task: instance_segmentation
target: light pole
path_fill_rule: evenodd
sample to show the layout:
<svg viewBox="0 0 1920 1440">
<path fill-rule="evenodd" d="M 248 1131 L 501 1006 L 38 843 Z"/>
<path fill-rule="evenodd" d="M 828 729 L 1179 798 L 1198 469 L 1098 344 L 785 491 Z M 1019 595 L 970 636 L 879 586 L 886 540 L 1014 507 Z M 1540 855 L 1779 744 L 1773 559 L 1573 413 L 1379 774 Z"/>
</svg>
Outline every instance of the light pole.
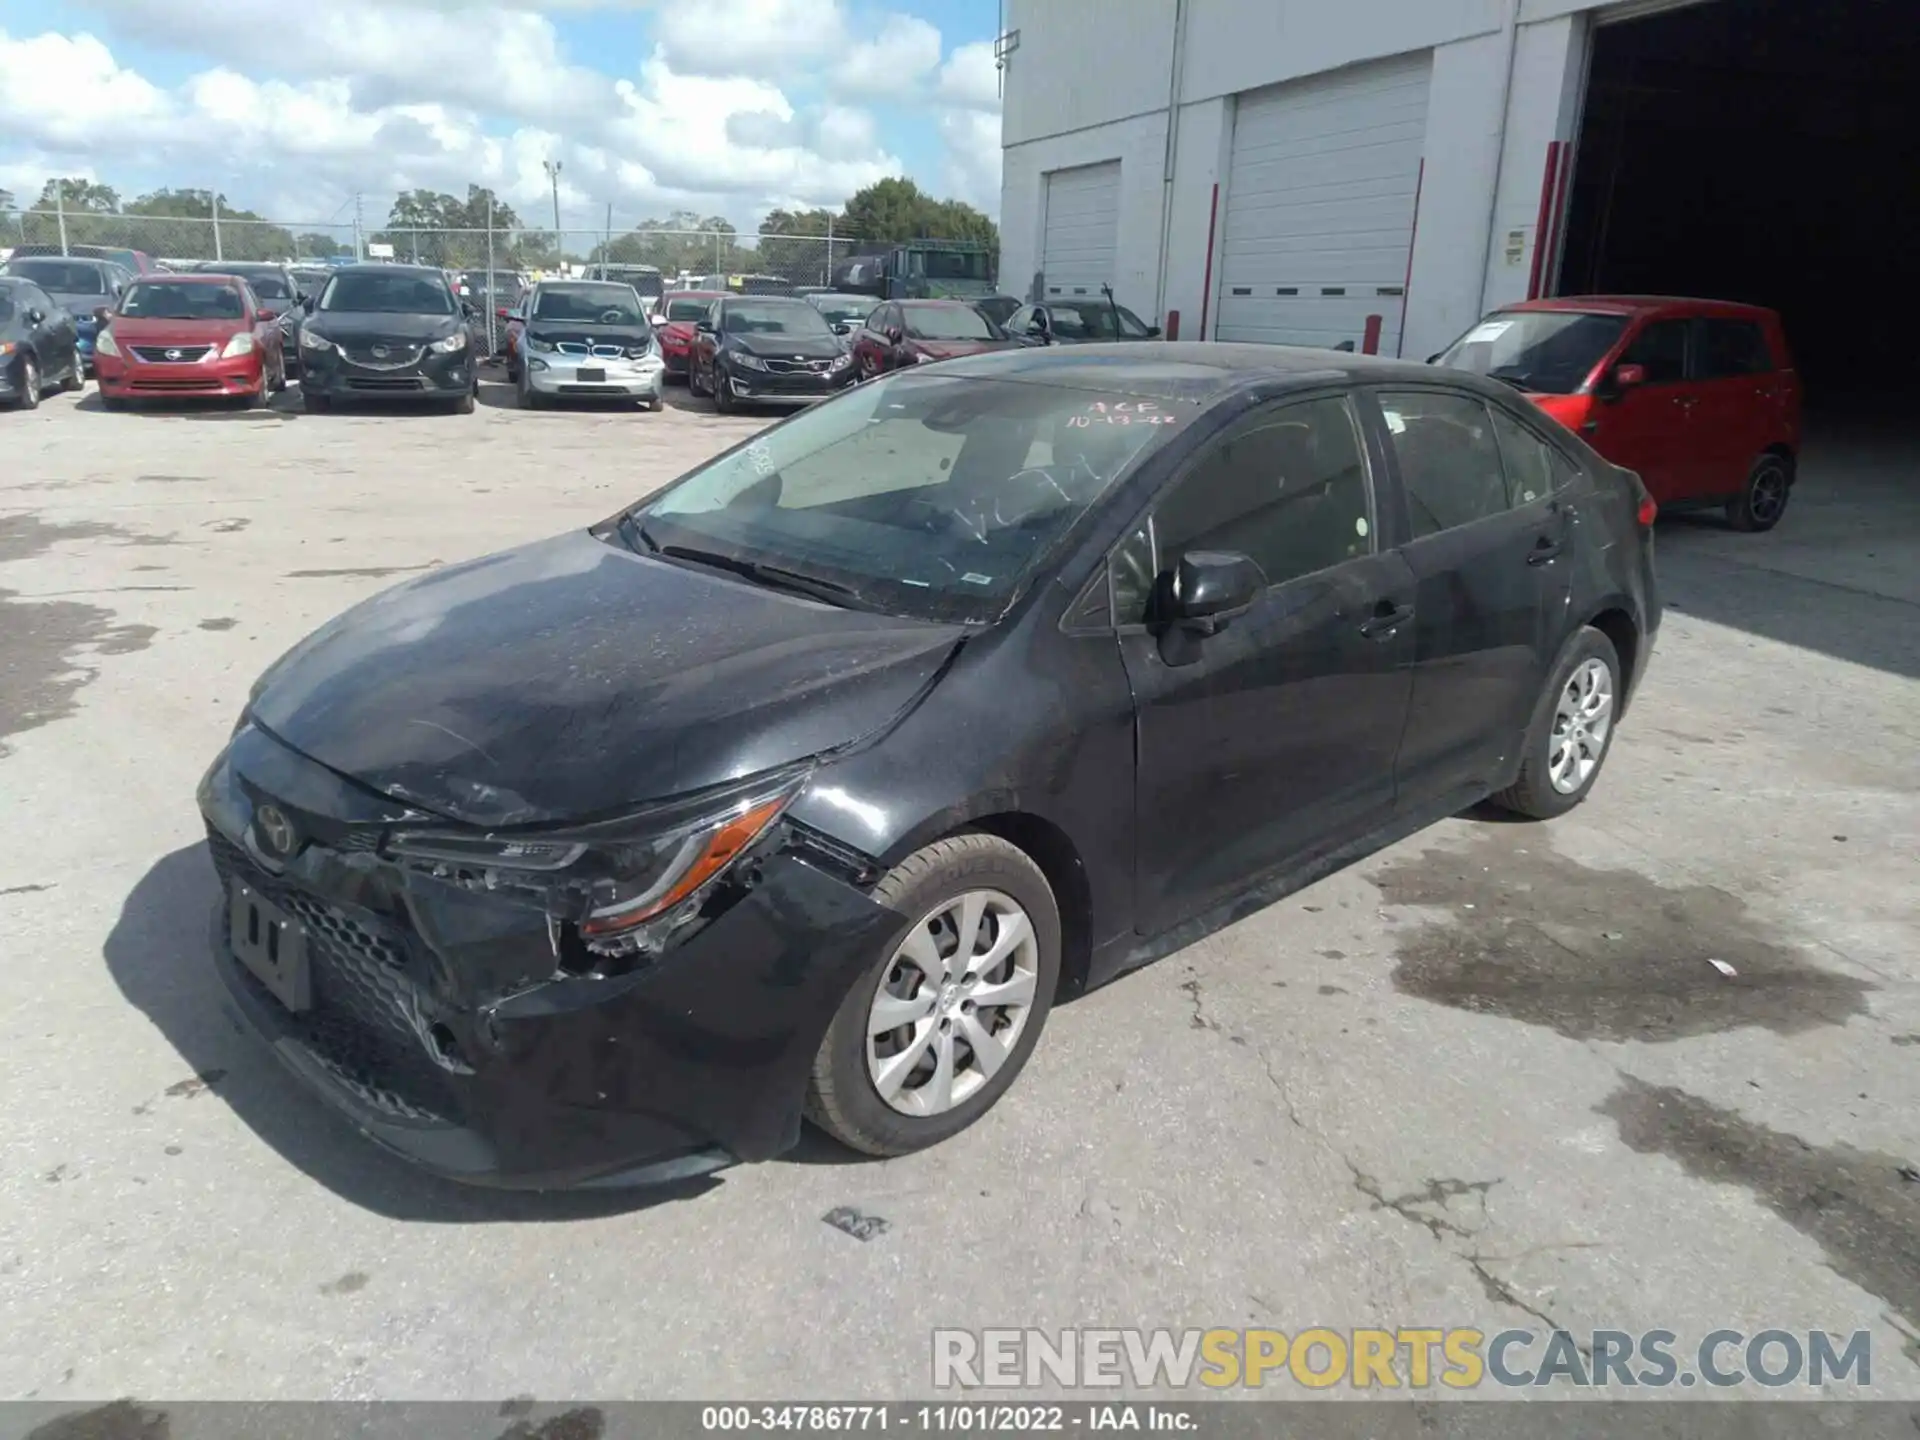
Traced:
<svg viewBox="0 0 1920 1440">
<path fill-rule="evenodd" d="M 561 234 L 558 189 L 559 178 L 563 167 L 562 161 L 545 159 L 542 163 L 550 182 L 553 211 L 553 225 L 557 257 L 564 262 L 564 247 Z"/>
</svg>

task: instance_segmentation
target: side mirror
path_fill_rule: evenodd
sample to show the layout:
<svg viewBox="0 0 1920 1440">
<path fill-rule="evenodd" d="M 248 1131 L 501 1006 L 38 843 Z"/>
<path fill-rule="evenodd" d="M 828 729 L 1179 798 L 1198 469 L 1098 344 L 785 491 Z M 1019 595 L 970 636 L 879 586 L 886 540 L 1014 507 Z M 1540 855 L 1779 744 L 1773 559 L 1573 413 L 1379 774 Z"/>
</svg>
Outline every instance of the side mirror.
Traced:
<svg viewBox="0 0 1920 1440">
<path fill-rule="evenodd" d="M 1161 336 L 1162 332 L 1161 327 L 1157 325 L 1147 326 L 1146 333 L 1147 338 L 1157 338 Z"/>
<path fill-rule="evenodd" d="M 1424 363 L 1430 366 L 1437 364 L 1444 352 L 1434 352 L 1425 358 Z"/>
<path fill-rule="evenodd" d="M 1028 322 L 1025 332 L 1030 338 L 1043 339 L 1047 337 L 1049 329 L 1045 321 L 1037 316 Z"/>
<path fill-rule="evenodd" d="M 1645 367 L 1641 365 L 1628 363 L 1617 366 L 1613 376 L 1615 386 L 1622 390 L 1630 389 L 1644 384 L 1647 378 Z"/>
<path fill-rule="evenodd" d="M 898 326 L 890 326 L 884 332 L 889 343 L 898 344 L 905 338 L 903 328 Z"/>
<path fill-rule="evenodd" d="M 854 332 L 854 327 L 850 322 L 842 321 L 833 323 L 832 327 L 834 334 L 844 337 L 849 336 Z"/>
<path fill-rule="evenodd" d="M 1266 577 L 1256 562 L 1243 553 L 1223 551 L 1190 551 L 1182 557 L 1172 572 L 1169 596 L 1171 618 L 1182 628 L 1204 635 L 1218 634 L 1232 620 L 1248 612 L 1267 587 Z"/>
<path fill-rule="evenodd" d="M 696 331 L 701 334 L 714 334 L 715 332 L 713 324 L 710 320 L 702 319 L 696 322 Z"/>
<path fill-rule="evenodd" d="M 649 315 L 649 322 L 652 327 L 656 329 L 663 327 L 668 323 L 667 317 L 659 313 L 654 313 Z"/>
</svg>

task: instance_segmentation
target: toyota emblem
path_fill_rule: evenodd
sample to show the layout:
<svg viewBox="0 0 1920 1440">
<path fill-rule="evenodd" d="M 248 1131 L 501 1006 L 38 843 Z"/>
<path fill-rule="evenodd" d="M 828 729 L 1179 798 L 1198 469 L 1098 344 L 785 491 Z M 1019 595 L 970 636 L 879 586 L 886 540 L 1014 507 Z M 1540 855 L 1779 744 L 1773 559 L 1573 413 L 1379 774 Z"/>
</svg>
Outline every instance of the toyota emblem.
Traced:
<svg viewBox="0 0 1920 1440">
<path fill-rule="evenodd" d="M 165 351 L 165 359 L 172 361 L 176 361 L 181 358 L 182 352 L 178 349 L 169 349 Z"/>
<path fill-rule="evenodd" d="M 371 347 L 371 355 L 376 358 L 386 358 L 389 354 L 389 350 L 387 346 L 383 345 L 375 345 Z"/>
<path fill-rule="evenodd" d="M 258 808 L 254 817 L 255 829 L 263 849 L 276 857 L 285 858 L 293 853 L 297 836 L 292 821 L 277 807 L 268 803 Z"/>
</svg>

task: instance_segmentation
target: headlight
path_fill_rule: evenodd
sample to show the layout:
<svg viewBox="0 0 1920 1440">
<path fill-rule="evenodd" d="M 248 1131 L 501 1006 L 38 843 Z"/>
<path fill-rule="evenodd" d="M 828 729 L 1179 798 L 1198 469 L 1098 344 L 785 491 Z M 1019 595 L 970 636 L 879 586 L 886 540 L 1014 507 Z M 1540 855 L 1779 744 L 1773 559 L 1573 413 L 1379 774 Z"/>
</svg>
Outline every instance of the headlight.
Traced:
<svg viewBox="0 0 1920 1440">
<path fill-rule="evenodd" d="M 553 920 L 573 925 L 589 949 L 604 955 L 626 955 L 657 948 L 671 931 L 698 913 L 697 901 L 781 815 L 805 782 L 809 769 L 790 769 L 644 810 L 629 817 L 561 831 L 501 833 L 422 829 L 397 831 L 389 841 L 393 854 L 408 868 L 466 888 L 506 893 L 541 907 Z"/>
<path fill-rule="evenodd" d="M 300 331 L 299 344 L 302 349 L 309 349 L 317 352 L 330 351 L 335 348 L 331 342 L 323 336 L 318 334 L 309 328 L 304 328 Z"/>
<path fill-rule="evenodd" d="M 626 358 L 633 360 L 644 360 L 653 354 L 652 347 L 630 347 L 625 352 Z"/>
<path fill-rule="evenodd" d="M 249 332 L 242 332 L 231 337 L 220 353 L 219 358 L 224 359 L 234 358 L 252 353 L 255 347 L 254 336 Z"/>
<path fill-rule="evenodd" d="M 843 369 L 852 363 L 852 357 L 850 353 L 842 353 L 832 360 L 829 369 L 836 371 Z"/>
<path fill-rule="evenodd" d="M 112 357 L 119 358 L 121 354 L 109 328 L 103 328 L 98 333 L 95 339 L 94 346 L 96 354 Z"/>
<path fill-rule="evenodd" d="M 465 349 L 468 343 L 468 336 L 464 330 L 456 330 L 454 333 L 440 340 L 432 342 L 428 348 L 435 353 L 446 354 L 455 353 Z"/>
<path fill-rule="evenodd" d="M 555 348 L 553 343 L 529 335 L 525 337 L 524 343 L 528 351 L 536 353 L 552 353 Z"/>
<path fill-rule="evenodd" d="M 756 355 L 743 351 L 732 352 L 729 358 L 742 367 L 754 370 L 764 370 L 768 368 L 764 360 Z"/>
</svg>

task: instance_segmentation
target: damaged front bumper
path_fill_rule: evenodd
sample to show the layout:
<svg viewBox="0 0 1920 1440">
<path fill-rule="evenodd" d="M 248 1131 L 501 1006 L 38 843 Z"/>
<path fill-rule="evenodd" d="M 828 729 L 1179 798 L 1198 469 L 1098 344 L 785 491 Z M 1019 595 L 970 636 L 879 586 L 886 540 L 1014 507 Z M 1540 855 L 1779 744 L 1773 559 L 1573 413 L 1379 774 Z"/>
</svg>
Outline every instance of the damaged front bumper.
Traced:
<svg viewBox="0 0 1920 1440">
<path fill-rule="evenodd" d="M 223 892 L 212 921 L 215 964 L 241 1014 L 291 1072 L 374 1141 L 428 1170 L 465 1183 L 539 1189 L 657 1183 L 774 1156 L 796 1142 L 807 1071 L 838 1002 L 901 921 L 860 889 L 852 858 L 787 822 L 702 899 L 698 918 L 675 929 L 664 948 L 619 974 L 571 973 L 555 925 L 514 898 L 459 887 L 398 865 L 381 851 L 388 828 L 422 815 L 353 784 L 245 725 L 204 778 L 198 795 Z M 253 908 L 286 920 L 302 970 L 294 1007 L 239 954 L 259 939 L 241 934 Z"/>
</svg>

